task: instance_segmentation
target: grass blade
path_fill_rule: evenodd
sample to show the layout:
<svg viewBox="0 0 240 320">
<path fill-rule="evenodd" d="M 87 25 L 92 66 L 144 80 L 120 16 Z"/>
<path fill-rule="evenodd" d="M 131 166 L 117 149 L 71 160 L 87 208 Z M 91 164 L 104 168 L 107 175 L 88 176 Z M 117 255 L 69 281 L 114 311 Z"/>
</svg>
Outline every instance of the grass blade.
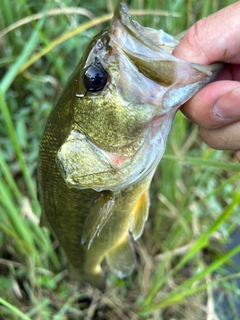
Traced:
<svg viewBox="0 0 240 320">
<path fill-rule="evenodd" d="M 213 272 L 231 259 L 235 255 L 240 252 L 240 245 L 239 245 L 233 249 L 228 253 L 194 276 L 189 279 L 179 286 L 171 293 L 164 299 L 157 303 L 147 305 L 149 306 L 144 307 L 140 310 L 140 314 L 146 314 L 150 312 L 164 308 L 168 306 L 179 302 L 183 302 L 184 298 L 202 290 L 207 288 L 208 284 L 204 284 L 196 287 L 191 287 L 198 281 L 202 281 L 205 277 Z"/>
<path fill-rule="evenodd" d="M 239 193 L 232 202 L 225 210 L 219 218 L 215 221 L 213 225 L 208 228 L 204 233 L 203 232 L 189 250 L 175 267 L 168 273 L 164 279 L 156 279 L 156 277 L 155 276 L 156 281 L 153 281 L 153 285 L 151 289 L 150 288 L 149 293 L 144 302 L 144 306 L 149 305 L 151 301 L 153 301 L 156 295 L 161 289 L 164 284 L 179 270 L 194 256 L 203 248 L 205 247 L 207 243 L 209 238 L 229 216 L 231 213 L 234 207 L 239 204 L 240 200 L 240 193 Z"/>
<path fill-rule="evenodd" d="M 234 164 L 230 163 L 225 163 L 220 161 L 208 159 L 205 159 L 196 157 L 172 155 L 168 154 L 164 154 L 163 159 L 167 159 L 168 160 L 182 162 L 182 163 L 194 165 L 199 166 L 211 167 L 220 170 L 224 170 L 240 172 L 240 167 L 238 163 Z"/>
<path fill-rule="evenodd" d="M 12 312 L 12 314 L 14 314 L 20 317 L 21 319 L 22 320 L 32 320 L 29 317 L 22 312 L 16 307 L 8 302 L 2 298 L 0 296 L 0 304 L 1 304 Z M 0 308 L 1 310 L 1 306 Z"/>
<path fill-rule="evenodd" d="M 0 84 L 0 87 L 3 95 L 4 95 L 12 83 L 24 64 L 31 54 L 34 49 L 37 45 L 39 40 L 38 35 L 39 30 L 43 25 L 44 20 L 43 19 L 38 22 L 36 29 L 33 32 L 31 36 L 25 46 L 21 55 L 17 58 L 15 63 L 14 63 L 6 74 L 3 78 Z"/>
<path fill-rule="evenodd" d="M 28 190 L 30 196 L 34 204 L 34 207 L 37 212 L 39 212 L 39 206 L 36 195 L 35 186 L 33 180 L 32 180 L 22 151 L 20 147 L 11 117 L 8 106 L 7 105 L 5 101 L 3 92 L 0 87 L 0 110 L 1 110 L 11 139 L 17 156 L 21 167 L 22 171 Z"/>
</svg>

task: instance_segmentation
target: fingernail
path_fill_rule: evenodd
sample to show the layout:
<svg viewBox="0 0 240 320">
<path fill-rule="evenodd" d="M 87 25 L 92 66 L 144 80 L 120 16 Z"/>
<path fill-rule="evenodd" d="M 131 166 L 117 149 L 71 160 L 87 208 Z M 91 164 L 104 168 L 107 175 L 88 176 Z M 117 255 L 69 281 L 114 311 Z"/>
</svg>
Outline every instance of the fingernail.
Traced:
<svg viewBox="0 0 240 320">
<path fill-rule="evenodd" d="M 214 115 L 222 119 L 229 120 L 235 120 L 240 119 L 240 87 L 238 87 L 226 93 L 217 100 L 214 105 L 213 110 Z"/>
</svg>

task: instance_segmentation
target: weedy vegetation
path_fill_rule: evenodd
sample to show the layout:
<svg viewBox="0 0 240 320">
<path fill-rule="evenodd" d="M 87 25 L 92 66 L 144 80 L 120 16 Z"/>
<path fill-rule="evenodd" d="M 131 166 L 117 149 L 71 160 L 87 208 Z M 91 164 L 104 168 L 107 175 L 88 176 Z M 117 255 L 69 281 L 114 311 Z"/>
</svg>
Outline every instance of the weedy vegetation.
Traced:
<svg viewBox="0 0 240 320">
<path fill-rule="evenodd" d="M 60 92 L 92 37 L 107 25 L 117 1 L 55 0 L 44 1 L 22 0 L 1 0 L 0 19 L 0 213 L 0 319 L 48 320 L 81 319 L 152 319 L 156 320 L 175 319 L 239 319 L 237 304 L 240 293 L 237 282 L 240 275 L 238 266 L 234 268 L 233 262 L 240 249 L 240 245 L 231 243 L 232 234 L 238 235 L 240 223 L 239 210 L 240 193 L 239 189 L 240 167 L 232 152 L 215 151 L 207 147 L 198 136 L 197 128 L 179 112 L 176 116 L 165 153 L 151 187 L 151 210 L 142 238 L 134 244 L 138 254 L 138 263 L 135 273 L 121 281 L 104 266 L 107 275 L 107 289 L 104 295 L 88 285 L 80 286 L 72 281 L 67 270 L 68 263 L 62 249 L 46 228 L 39 227 L 40 208 L 37 200 L 36 181 L 36 166 L 39 144 L 49 112 L 57 100 Z M 128 4 L 135 19 L 145 26 L 162 29 L 171 34 L 180 34 L 197 20 L 233 2 L 229 0 L 215 1 L 190 0 L 154 1 L 128 0 Z"/>
</svg>

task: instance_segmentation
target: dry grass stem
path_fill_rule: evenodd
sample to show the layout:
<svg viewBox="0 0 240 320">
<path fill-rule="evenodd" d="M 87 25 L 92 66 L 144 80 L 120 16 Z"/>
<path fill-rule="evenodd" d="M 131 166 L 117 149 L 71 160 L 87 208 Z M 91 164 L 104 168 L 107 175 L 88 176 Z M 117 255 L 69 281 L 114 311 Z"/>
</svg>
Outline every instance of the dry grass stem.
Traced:
<svg viewBox="0 0 240 320">
<path fill-rule="evenodd" d="M 170 257 L 173 258 L 177 256 L 179 256 L 183 255 L 190 250 L 191 247 L 193 246 L 194 242 L 190 242 L 190 243 L 181 247 L 166 252 L 155 256 L 154 260 L 157 261 L 161 261 Z"/>
</svg>

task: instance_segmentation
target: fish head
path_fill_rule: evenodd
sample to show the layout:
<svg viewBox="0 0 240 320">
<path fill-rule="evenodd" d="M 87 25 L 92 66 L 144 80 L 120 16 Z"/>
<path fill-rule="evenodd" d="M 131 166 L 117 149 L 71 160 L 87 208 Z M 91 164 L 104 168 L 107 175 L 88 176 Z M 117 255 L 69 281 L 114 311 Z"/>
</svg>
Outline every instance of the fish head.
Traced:
<svg viewBox="0 0 240 320">
<path fill-rule="evenodd" d="M 171 53 L 178 42 L 175 38 L 162 31 L 143 27 L 133 20 L 124 4 L 119 4 L 107 29 L 93 39 L 69 80 L 60 100 L 60 104 L 64 109 L 65 101 L 71 100 L 66 106 L 72 109 L 72 121 L 71 128 L 57 154 L 57 162 L 63 177 L 68 186 L 81 189 L 91 188 L 97 191 L 106 190 L 117 191 L 130 186 L 144 178 L 148 174 L 154 171 L 164 152 L 167 136 L 170 130 L 172 121 L 176 112 L 180 106 L 211 80 L 216 72 L 212 66 L 204 66 L 189 63 L 174 57 Z"/>
</svg>

